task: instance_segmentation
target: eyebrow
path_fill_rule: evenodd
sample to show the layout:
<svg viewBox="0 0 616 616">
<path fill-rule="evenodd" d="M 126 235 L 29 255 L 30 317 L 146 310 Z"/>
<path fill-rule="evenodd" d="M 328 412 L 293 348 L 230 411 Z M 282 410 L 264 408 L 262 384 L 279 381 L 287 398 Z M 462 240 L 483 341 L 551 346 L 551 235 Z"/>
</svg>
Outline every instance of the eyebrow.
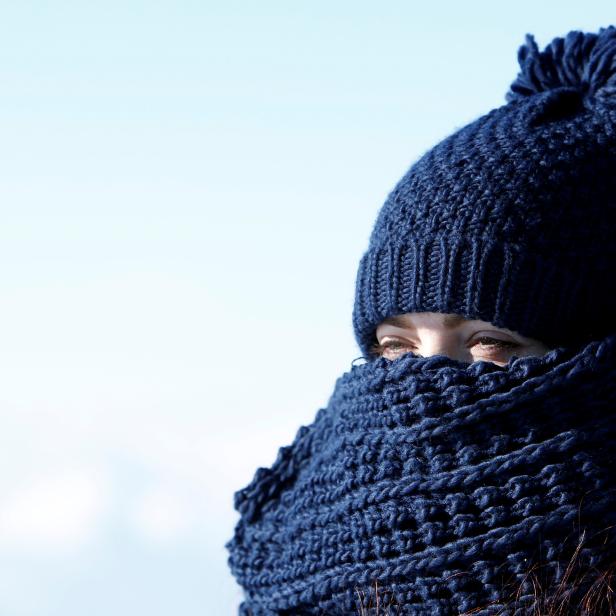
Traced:
<svg viewBox="0 0 616 616">
<path fill-rule="evenodd" d="M 413 325 L 408 322 L 408 318 L 404 315 L 396 315 L 385 318 L 381 323 L 403 328 L 411 326 Z M 448 329 L 453 329 L 462 323 L 462 322 L 467 320 L 464 316 L 457 314 L 445 314 L 443 321 L 443 325 Z"/>
</svg>

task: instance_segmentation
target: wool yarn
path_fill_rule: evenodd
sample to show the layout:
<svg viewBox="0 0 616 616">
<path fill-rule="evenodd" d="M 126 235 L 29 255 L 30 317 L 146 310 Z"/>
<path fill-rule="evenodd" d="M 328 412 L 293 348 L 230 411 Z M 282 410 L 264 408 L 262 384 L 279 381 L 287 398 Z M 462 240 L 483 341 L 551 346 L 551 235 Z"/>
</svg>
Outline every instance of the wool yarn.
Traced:
<svg viewBox="0 0 616 616">
<path fill-rule="evenodd" d="M 375 341 L 375 328 L 384 318 L 397 313 L 428 311 L 462 314 L 470 319 L 480 319 L 542 341 L 550 347 L 605 335 L 611 330 L 616 307 L 616 243 L 614 239 L 616 220 L 616 27 L 610 26 L 595 33 L 571 32 L 555 39 L 540 53 L 531 34 L 518 52 L 520 71 L 505 97 L 508 102 L 473 121 L 437 144 L 415 162 L 390 192 L 379 213 L 357 273 L 353 323 L 355 337 L 364 356 Z"/>
<path fill-rule="evenodd" d="M 339 377 L 328 403 L 308 426 L 301 426 L 290 446 L 281 447 L 271 468 L 259 468 L 250 484 L 235 494 L 235 508 L 242 514 L 228 547 L 230 568 L 246 594 L 239 613 L 244 616 L 356 615 L 361 613 L 358 592 L 369 590 L 376 580 L 390 603 L 399 607 L 390 613 L 417 616 L 446 616 L 477 610 L 474 614 L 523 614 L 534 598 L 532 585 L 522 583 L 530 568 L 536 567 L 546 589 L 561 581 L 567 561 L 582 533 L 587 539 L 579 557 L 585 566 L 598 568 L 616 556 L 616 539 L 608 528 L 616 522 L 616 447 L 616 334 L 579 348 L 559 347 L 540 357 L 512 357 L 505 367 L 483 361 L 468 364 L 440 355 L 425 358 L 407 354 L 392 361 L 383 357 L 354 367 Z M 510 608 L 506 605 L 520 585 L 524 591 Z"/>
<path fill-rule="evenodd" d="M 272 466 L 258 468 L 250 484 L 235 493 L 234 504 L 240 516 L 227 546 L 230 569 L 245 593 L 239 616 L 383 616 L 364 602 L 361 595 L 378 583 L 384 601 L 398 607 L 390 613 L 413 616 L 532 615 L 534 590 L 529 571 L 534 571 L 547 591 L 567 580 L 567 563 L 582 538 L 577 562 L 591 574 L 616 561 L 616 474 L 616 329 L 612 322 L 616 309 L 615 245 L 616 191 L 616 27 L 593 33 L 570 32 L 540 52 L 530 34 L 518 53 L 521 70 L 506 96 L 507 103 L 457 131 L 421 157 L 396 185 L 380 211 L 358 270 L 352 320 L 356 339 L 367 361 L 339 375 L 328 401 L 310 424 L 301 426 L 291 444 L 281 447 Z M 468 364 L 440 355 L 422 358 L 408 353 L 394 360 L 369 355 L 377 325 L 389 315 L 416 311 L 453 312 L 508 328 L 554 347 L 542 357 L 512 357 L 504 367 L 484 360 Z M 571 607 L 592 580 L 592 575 L 571 593 Z"/>
</svg>

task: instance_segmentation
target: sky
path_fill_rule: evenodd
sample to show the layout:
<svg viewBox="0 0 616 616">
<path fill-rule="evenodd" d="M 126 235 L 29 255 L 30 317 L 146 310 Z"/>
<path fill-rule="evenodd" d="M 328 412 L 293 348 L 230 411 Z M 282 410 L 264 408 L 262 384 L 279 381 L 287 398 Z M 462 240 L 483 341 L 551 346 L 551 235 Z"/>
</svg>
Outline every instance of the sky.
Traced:
<svg viewBox="0 0 616 616">
<path fill-rule="evenodd" d="M 225 546 L 237 520 L 232 493 L 248 484 L 259 466 L 267 466 L 327 401 L 336 380 L 360 354 L 351 326 L 355 274 L 378 210 L 397 180 L 421 154 L 453 131 L 501 104 L 518 71 L 517 50 L 531 32 L 541 48 L 573 29 L 595 31 L 615 18 L 611 2 L 566 2 L 328 2 L 89 1 L 19 1 L 0 8 L 0 440 L 0 616 L 235 615 L 242 593 L 228 570 Z"/>
</svg>

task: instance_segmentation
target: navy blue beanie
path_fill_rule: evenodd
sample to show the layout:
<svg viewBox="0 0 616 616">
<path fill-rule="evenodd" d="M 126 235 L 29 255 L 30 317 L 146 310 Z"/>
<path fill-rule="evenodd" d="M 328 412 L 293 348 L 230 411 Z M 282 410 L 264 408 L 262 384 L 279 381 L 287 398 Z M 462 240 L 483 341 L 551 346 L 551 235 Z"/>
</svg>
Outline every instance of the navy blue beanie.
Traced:
<svg viewBox="0 0 616 616">
<path fill-rule="evenodd" d="M 572 32 L 539 53 L 531 35 L 519 52 L 521 71 L 507 96 L 508 102 L 438 144 L 411 167 L 389 196 L 380 213 L 358 271 L 353 321 L 358 344 L 367 354 L 378 322 L 392 313 L 416 311 L 452 312 L 489 321 L 554 346 L 545 356 L 512 357 L 504 367 L 483 360 L 468 364 L 440 355 L 423 358 L 408 353 L 393 360 L 377 356 L 339 376 L 326 407 L 319 409 L 312 423 L 301 426 L 291 444 L 280 448 L 272 466 L 258 468 L 250 484 L 235 493 L 234 504 L 240 516 L 228 544 L 230 569 L 244 592 L 240 616 L 445 616 L 540 615 L 535 589 L 560 598 L 556 614 L 609 614 L 605 603 L 594 612 L 582 612 L 582 604 L 616 562 L 616 332 L 612 326 L 616 305 L 614 221 L 616 214 L 616 28 L 608 27 L 595 34 Z M 370 595 L 378 588 L 381 602 Z"/>
<path fill-rule="evenodd" d="M 430 311 L 461 314 L 470 319 L 480 319 L 540 340 L 551 347 L 599 337 L 612 329 L 616 308 L 616 27 L 610 26 L 596 33 L 570 32 L 563 38 L 555 38 L 541 53 L 531 34 L 518 52 L 520 71 L 506 95 L 507 103 L 482 116 L 441 141 L 414 163 L 388 196 L 378 216 L 357 273 L 353 325 L 356 339 L 364 355 L 368 355 L 379 322 L 396 313 Z"/>
</svg>

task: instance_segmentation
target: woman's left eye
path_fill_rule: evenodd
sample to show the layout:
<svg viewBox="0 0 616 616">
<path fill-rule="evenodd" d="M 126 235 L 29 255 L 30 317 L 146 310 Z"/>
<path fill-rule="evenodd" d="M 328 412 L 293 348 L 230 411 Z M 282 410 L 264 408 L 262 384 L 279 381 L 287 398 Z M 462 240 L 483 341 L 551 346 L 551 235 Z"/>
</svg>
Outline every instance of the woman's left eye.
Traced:
<svg viewBox="0 0 616 616">
<path fill-rule="evenodd" d="M 481 344 L 481 346 L 486 347 L 502 349 L 505 348 L 515 348 L 520 346 L 519 344 L 512 341 L 509 341 L 491 338 L 492 337 L 483 336 L 475 340 Z"/>
</svg>

